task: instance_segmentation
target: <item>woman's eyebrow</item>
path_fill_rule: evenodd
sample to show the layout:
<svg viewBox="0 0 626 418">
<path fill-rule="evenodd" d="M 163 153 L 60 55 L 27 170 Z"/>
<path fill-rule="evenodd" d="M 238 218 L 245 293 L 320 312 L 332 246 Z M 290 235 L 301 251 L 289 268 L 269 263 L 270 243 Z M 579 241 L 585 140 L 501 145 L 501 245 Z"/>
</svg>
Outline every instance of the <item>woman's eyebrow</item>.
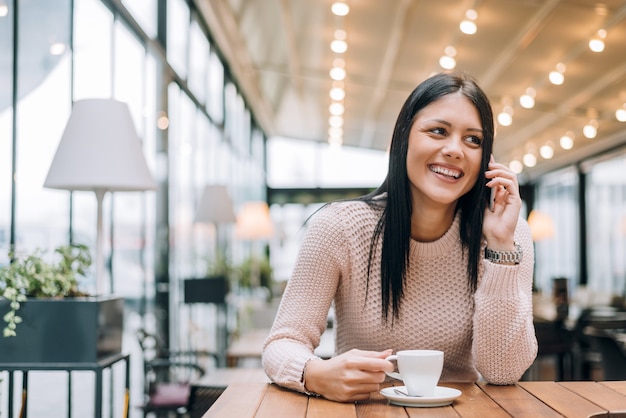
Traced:
<svg viewBox="0 0 626 418">
<path fill-rule="evenodd" d="M 439 119 L 431 119 L 429 120 L 424 121 L 427 122 L 436 122 L 447 125 L 447 126 L 451 127 L 452 125 L 453 124 L 445 120 Z"/>
<path fill-rule="evenodd" d="M 424 121 L 427 122 L 437 122 L 446 125 L 446 126 L 451 127 L 452 125 L 452 123 L 442 119 L 432 119 Z M 481 128 L 467 128 L 466 131 L 471 132 L 477 132 L 482 134 L 483 133 L 483 129 Z"/>
</svg>

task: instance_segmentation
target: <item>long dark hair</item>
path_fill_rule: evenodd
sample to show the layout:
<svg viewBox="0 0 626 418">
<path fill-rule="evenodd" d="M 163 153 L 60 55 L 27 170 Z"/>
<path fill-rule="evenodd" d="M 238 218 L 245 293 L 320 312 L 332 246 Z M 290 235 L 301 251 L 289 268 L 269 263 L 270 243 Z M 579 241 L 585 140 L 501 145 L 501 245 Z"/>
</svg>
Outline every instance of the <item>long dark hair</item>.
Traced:
<svg viewBox="0 0 626 418">
<path fill-rule="evenodd" d="M 359 199 L 374 207 L 382 207 L 382 212 L 371 240 L 368 267 L 368 289 L 372 267 L 372 258 L 377 241 L 382 238 L 381 280 L 382 296 L 382 312 L 384 317 L 388 319 L 390 306 L 394 317 L 398 317 L 409 260 L 412 202 L 406 163 L 410 130 L 417 113 L 430 104 L 447 95 L 459 92 L 465 96 L 474 104 L 480 115 L 483 133 L 481 173 L 473 188 L 459 199 L 456 210 L 460 212 L 460 234 L 463 247 L 467 249 L 467 262 L 469 285 L 475 290 L 478 277 L 484 208 L 487 206 L 488 194 L 483 173 L 486 171 L 492 150 L 494 137 L 494 127 L 492 109 L 488 98 L 472 77 L 463 73 L 441 73 L 429 78 L 416 87 L 406 100 L 397 118 L 390 146 L 388 173 L 380 187 Z M 386 203 L 374 198 L 382 193 L 387 193 Z"/>
</svg>

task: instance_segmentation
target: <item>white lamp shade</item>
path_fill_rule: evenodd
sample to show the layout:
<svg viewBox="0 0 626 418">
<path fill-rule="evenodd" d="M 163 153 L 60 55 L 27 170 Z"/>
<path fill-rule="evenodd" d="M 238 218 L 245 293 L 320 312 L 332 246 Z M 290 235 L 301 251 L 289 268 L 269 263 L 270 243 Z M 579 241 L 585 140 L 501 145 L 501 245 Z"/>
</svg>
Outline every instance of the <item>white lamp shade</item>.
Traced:
<svg viewBox="0 0 626 418">
<path fill-rule="evenodd" d="M 204 189 L 201 198 L 198 203 L 195 214 L 195 222 L 204 223 L 232 223 L 236 221 L 233 204 L 227 189 L 224 185 L 207 185 Z"/>
<path fill-rule="evenodd" d="M 110 191 L 131 191 L 152 190 L 156 188 L 156 184 L 147 166 L 140 141 L 137 135 L 127 104 L 111 99 L 86 99 L 75 102 L 69 119 L 45 181 L 44 186 L 48 188 L 85 191 L 101 190 Z"/>
<path fill-rule="evenodd" d="M 269 208 L 266 202 L 258 201 L 256 202 L 248 202 L 244 203 L 237 217 L 236 228 L 235 235 L 241 239 L 256 240 L 268 238 L 272 237 L 274 233 L 274 227 L 269 212 Z"/>
</svg>

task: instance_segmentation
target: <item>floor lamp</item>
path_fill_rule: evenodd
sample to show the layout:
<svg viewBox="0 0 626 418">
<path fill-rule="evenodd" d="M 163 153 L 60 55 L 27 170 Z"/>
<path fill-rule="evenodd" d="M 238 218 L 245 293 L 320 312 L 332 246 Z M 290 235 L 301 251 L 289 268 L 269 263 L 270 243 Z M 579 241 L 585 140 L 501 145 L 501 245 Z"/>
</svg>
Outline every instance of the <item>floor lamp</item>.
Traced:
<svg viewBox="0 0 626 418">
<path fill-rule="evenodd" d="M 212 184 L 204 187 L 201 198 L 198 202 L 195 213 L 194 222 L 199 223 L 213 224 L 215 227 L 216 240 L 215 241 L 215 262 L 218 263 L 219 251 L 219 247 L 221 243 L 220 236 L 220 225 L 230 223 L 234 223 L 236 220 L 232 200 L 225 185 Z"/>
<path fill-rule="evenodd" d="M 97 202 L 96 282 L 96 293 L 100 296 L 104 291 L 103 223 L 102 214 L 103 200 L 106 192 L 125 191 L 143 191 L 156 189 L 156 184 L 148 168 L 142 148 L 141 142 L 136 132 L 127 104 L 113 99 L 86 99 L 75 102 L 44 184 L 46 188 L 60 189 L 72 191 L 95 191 Z"/>
<path fill-rule="evenodd" d="M 228 310 L 226 302 L 226 295 L 229 290 L 229 279 L 225 270 L 223 278 L 219 275 L 223 272 L 213 271 L 214 278 L 209 273 L 205 279 L 186 280 L 185 302 L 216 303 L 216 345 L 218 349 L 220 366 L 226 366 L 225 354 L 228 342 Z M 194 219 L 194 223 L 214 224 L 215 228 L 215 242 L 214 261 L 217 266 L 219 261 L 221 241 L 220 226 L 223 224 L 234 223 L 236 219 L 231 198 L 225 185 L 211 184 L 204 187 L 201 197 L 197 204 Z M 196 283 L 196 289 L 191 289 L 192 283 Z"/>
</svg>

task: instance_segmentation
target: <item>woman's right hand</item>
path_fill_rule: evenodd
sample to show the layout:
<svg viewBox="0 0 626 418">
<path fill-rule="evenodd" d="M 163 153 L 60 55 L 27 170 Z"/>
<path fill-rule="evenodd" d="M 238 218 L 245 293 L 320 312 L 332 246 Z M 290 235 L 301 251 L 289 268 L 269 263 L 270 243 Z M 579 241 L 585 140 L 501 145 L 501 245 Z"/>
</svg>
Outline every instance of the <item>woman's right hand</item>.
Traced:
<svg viewBox="0 0 626 418">
<path fill-rule="evenodd" d="M 380 390 L 380 383 L 384 382 L 386 376 L 385 372 L 394 370 L 393 363 L 384 359 L 392 354 L 391 348 L 381 352 L 353 349 L 342 354 L 327 360 L 312 360 L 307 363 L 304 373 L 305 387 L 307 391 L 316 393 L 330 400 L 342 402 L 351 402 L 369 399 L 371 392 L 376 392 Z"/>
</svg>

